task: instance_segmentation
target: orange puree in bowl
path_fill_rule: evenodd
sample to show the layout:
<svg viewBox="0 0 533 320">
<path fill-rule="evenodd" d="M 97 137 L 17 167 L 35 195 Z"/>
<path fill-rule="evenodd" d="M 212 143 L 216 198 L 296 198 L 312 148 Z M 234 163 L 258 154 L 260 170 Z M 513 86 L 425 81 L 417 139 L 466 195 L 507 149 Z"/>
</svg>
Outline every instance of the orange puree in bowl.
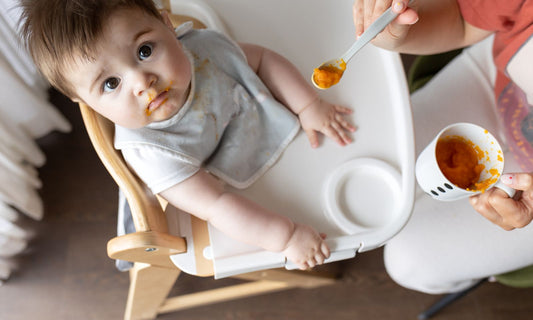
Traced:
<svg viewBox="0 0 533 320">
<path fill-rule="evenodd" d="M 313 78 L 314 82 L 319 88 L 326 89 L 338 83 L 344 72 L 346 68 L 346 64 L 342 59 L 337 61 L 338 66 L 332 64 L 324 65 L 314 69 Z"/>
<path fill-rule="evenodd" d="M 437 162 L 442 172 L 447 179 L 458 187 L 465 189 L 480 190 L 476 185 L 485 166 L 479 163 L 483 156 L 483 151 L 472 142 L 458 136 L 451 136 L 437 141 L 436 152 Z M 490 184 L 488 184 L 482 189 L 485 190 Z M 480 183 L 479 187 L 483 187 Z"/>
</svg>

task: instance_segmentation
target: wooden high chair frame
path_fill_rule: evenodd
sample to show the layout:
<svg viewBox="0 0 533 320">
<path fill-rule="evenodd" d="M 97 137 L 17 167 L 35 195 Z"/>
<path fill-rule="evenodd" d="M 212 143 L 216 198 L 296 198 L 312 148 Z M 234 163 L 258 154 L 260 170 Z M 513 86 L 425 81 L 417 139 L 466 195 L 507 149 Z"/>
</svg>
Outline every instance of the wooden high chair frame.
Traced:
<svg viewBox="0 0 533 320">
<path fill-rule="evenodd" d="M 165 212 L 166 204 L 164 200 L 153 194 L 139 178 L 135 176 L 127 166 L 120 153 L 113 147 L 114 124 L 94 111 L 85 104 L 79 103 L 84 123 L 91 141 L 101 161 L 125 195 L 131 209 L 136 232 L 113 238 L 108 242 L 107 251 L 110 258 L 134 262 L 134 266 L 130 271 L 130 285 L 124 319 L 154 319 L 158 314 L 245 297 L 298 287 L 311 288 L 334 283 L 335 280 L 333 276 L 316 272 L 289 271 L 285 269 L 274 269 L 242 274 L 234 277 L 251 281 L 246 283 L 174 297 L 166 298 L 181 272 L 170 259 L 170 255 L 187 252 L 187 244 L 184 238 L 169 234 Z M 207 222 L 191 216 L 194 247 L 203 248 L 209 245 Z M 213 276 L 212 261 L 204 259 L 202 255 L 196 255 L 197 276 Z"/>
</svg>

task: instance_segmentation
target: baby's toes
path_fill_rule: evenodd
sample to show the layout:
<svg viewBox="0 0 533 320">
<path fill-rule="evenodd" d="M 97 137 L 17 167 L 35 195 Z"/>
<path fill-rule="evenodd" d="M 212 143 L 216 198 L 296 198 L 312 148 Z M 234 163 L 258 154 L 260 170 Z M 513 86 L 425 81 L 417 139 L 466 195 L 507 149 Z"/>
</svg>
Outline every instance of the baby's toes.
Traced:
<svg viewBox="0 0 533 320">
<path fill-rule="evenodd" d="M 325 256 L 321 253 L 317 253 L 315 256 L 315 260 L 317 265 L 319 265 L 323 264 L 325 260 Z"/>
</svg>

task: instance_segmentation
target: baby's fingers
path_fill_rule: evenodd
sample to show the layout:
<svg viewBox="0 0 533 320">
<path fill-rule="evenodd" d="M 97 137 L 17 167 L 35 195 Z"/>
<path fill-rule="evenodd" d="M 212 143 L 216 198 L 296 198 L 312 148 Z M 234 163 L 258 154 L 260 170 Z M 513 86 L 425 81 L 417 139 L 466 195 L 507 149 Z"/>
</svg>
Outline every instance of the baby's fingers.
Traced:
<svg viewBox="0 0 533 320">
<path fill-rule="evenodd" d="M 352 114 L 353 110 L 349 108 L 337 105 L 334 106 L 335 113 L 334 117 L 334 121 L 340 124 L 342 128 L 342 129 L 347 131 L 352 132 L 356 131 L 356 127 L 352 124 L 346 119 L 346 115 Z"/>
<path fill-rule="evenodd" d="M 328 137 L 330 137 L 338 143 L 343 146 L 352 142 L 352 140 L 344 126 L 341 122 L 333 122 L 325 133 Z M 355 128 L 352 129 L 355 130 Z"/>
<path fill-rule="evenodd" d="M 347 131 L 352 132 L 356 131 L 356 127 L 347 120 L 346 119 L 343 115 L 339 114 L 336 114 L 335 118 L 336 122 L 337 122 L 341 125 L 342 129 Z"/>
<path fill-rule="evenodd" d="M 327 137 L 333 140 L 337 143 L 342 146 L 344 146 L 348 143 L 351 142 L 349 137 L 347 135 L 343 130 L 340 130 L 340 125 L 335 123 L 332 123 L 331 125 L 323 129 L 322 133 Z M 345 142 L 347 138 L 348 142 Z"/>
<path fill-rule="evenodd" d="M 317 148 L 319 144 L 318 140 L 318 136 L 315 130 L 311 129 L 305 131 L 309 141 L 312 148 Z"/>
<path fill-rule="evenodd" d="M 350 108 L 342 106 L 336 105 L 335 104 L 334 108 L 336 111 L 336 112 L 344 114 L 349 114 L 353 113 L 353 110 Z"/>
</svg>

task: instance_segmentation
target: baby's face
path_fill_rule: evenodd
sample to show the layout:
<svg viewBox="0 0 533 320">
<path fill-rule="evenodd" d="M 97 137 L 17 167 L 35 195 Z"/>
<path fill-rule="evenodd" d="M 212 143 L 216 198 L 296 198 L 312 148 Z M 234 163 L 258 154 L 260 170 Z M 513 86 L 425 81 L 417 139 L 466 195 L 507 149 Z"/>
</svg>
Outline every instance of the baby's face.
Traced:
<svg viewBox="0 0 533 320">
<path fill-rule="evenodd" d="M 166 120 L 177 113 L 187 98 L 191 80 L 191 65 L 173 31 L 172 26 L 138 10 L 132 9 L 123 9 L 112 14 L 103 28 L 104 34 L 98 45 L 95 60 L 79 59 L 66 73 L 66 77 L 73 85 L 80 100 L 108 119 L 121 126 L 129 128 L 140 128 L 152 122 Z"/>
</svg>

